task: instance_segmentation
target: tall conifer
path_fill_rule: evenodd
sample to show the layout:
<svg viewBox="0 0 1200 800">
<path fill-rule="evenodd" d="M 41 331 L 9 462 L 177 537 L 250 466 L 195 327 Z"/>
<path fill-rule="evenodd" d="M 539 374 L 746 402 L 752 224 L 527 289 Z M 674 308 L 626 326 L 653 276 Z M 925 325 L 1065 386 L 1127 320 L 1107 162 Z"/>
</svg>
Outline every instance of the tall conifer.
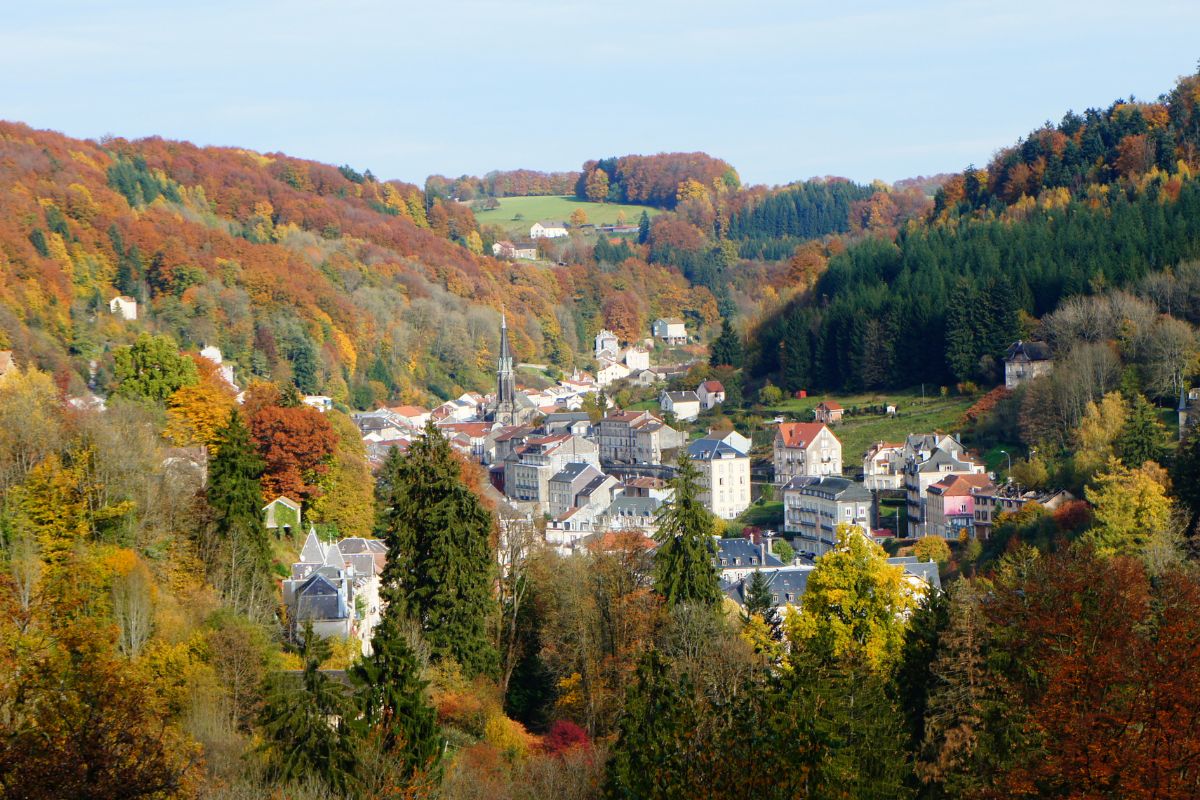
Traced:
<svg viewBox="0 0 1200 800">
<path fill-rule="evenodd" d="M 656 539 L 659 543 L 654 566 L 654 588 L 666 601 L 669 609 L 681 603 L 719 604 L 722 596 L 718 583 L 715 562 L 717 547 L 713 538 L 715 519 L 700 501 L 699 472 L 685 452 L 680 455 L 677 474 L 671 483 L 675 493 L 658 514 Z"/>
</svg>

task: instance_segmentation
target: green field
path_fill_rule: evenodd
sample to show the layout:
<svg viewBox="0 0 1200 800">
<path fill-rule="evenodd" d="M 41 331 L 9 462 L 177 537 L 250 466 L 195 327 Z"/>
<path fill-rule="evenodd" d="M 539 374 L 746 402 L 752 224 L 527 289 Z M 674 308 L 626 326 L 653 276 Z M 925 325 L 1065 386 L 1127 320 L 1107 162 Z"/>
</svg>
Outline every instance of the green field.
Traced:
<svg viewBox="0 0 1200 800">
<path fill-rule="evenodd" d="M 814 407 L 824 399 L 836 400 L 848 412 L 843 420 L 831 427 L 842 442 L 844 464 L 848 470 L 860 467 L 862 458 L 868 448 L 877 441 L 902 441 L 907 434 L 937 431 L 947 433 L 961 433 L 961 417 L 974 401 L 969 397 L 953 396 L 941 397 L 936 388 L 927 388 L 926 397 L 922 398 L 920 389 L 886 393 L 875 393 L 847 396 L 831 396 L 821 395 L 800 399 L 790 399 L 779 405 L 769 409 L 769 413 L 781 414 L 787 421 L 811 421 Z M 873 415 L 851 416 L 848 411 L 853 407 L 896 405 L 897 416 Z"/>
<path fill-rule="evenodd" d="M 661 212 L 657 209 L 642 206 L 605 203 L 601 204 L 581 201 L 571 196 L 543 196 L 539 197 L 508 197 L 499 199 L 500 206 L 495 209 L 474 212 L 479 225 L 498 225 L 514 233 L 523 233 L 527 239 L 530 225 L 539 220 L 567 221 L 575 209 L 582 208 L 586 214 L 588 223 L 603 225 L 617 224 L 619 213 L 624 212 L 626 224 L 636 225 L 644 210 L 652 217 Z"/>
</svg>

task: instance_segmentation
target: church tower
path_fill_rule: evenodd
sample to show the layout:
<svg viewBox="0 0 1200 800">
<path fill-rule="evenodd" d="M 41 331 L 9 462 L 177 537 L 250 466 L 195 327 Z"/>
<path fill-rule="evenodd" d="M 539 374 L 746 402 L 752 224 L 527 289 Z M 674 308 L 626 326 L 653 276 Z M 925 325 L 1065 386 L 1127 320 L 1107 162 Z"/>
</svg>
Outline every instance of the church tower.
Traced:
<svg viewBox="0 0 1200 800">
<path fill-rule="evenodd" d="M 504 425 L 516 425 L 517 414 L 514 371 L 513 359 L 508 338 L 506 318 L 502 311 L 502 318 L 500 336 L 500 347 L 497 371 L 497 384 L 493 420 Z"/>
</svg>

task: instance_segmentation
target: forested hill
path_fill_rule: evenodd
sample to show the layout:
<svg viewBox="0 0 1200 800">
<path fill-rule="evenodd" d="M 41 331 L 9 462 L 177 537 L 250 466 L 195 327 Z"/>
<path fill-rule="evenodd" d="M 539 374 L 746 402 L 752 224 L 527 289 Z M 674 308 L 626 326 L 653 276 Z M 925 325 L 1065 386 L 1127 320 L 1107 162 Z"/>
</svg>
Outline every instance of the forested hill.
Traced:
<svg viewBox="0 0 1200 800">
<path fill-rule="evenodd" d="M 158 139 L 83 141 L 9 122 L 0 125 L 0 348 L 13 349 L 19 361 L 54 371 L 68 391 L 79 392 L 94 360 L 102 388 L 112 347 L 130 342 L 140 329 L 170 334 L 186 349 L 218 345 L 241 375 L 296 382 L 303 392 L 320 392 L 361 407 L 387 396 L 418 402 L 487 386 L 496 347 L 500 307 L 507 309 L 512 342 L 519 358 L 569 365 L 604 321 L 605 304 L 618 297 L 638 324 L 652 315 L 692 314 L 698 321 L 715 321 L 715 304 L 707 289 L 692 290 L 675 269 L 634 263 L 600 271 L 587 262 L 547 272 L 482 257 L 483 243 L 468 206 L 427 196 L 414 185 L 375 179 L 369 172 L 235 149 L 206 148 Z M 108 313 L 108 301 L 119 293 L 140 301 L 138 321 L 124 324 Z"/>
<path fill-rule="evenodd" d="M 834 255 L 818 279 L 783 308 L 767 316 L 750 336 L 756 355 L 753 369 L 788 389 L 823 388 L 852 390 L 926 382 L 945 385 L 968 380 L 995 381 L 1002 351 L 1013 339 L 1038 333 L 1036 318 L 1054 310 L 1065 297 L 1123 287 L 1148 294 L 1148 276 L 1200 257 L 1200 113 L 1200 76 L 1188 76 L 1156 103 L 1118 101 L 1107 109 L 1067 114 L 1060 126 L 1046 126 L 999 153 L 987 169 L 970 168 L 944 183 L 926 220 L 910 222 L 894 237 L 872 237 Z"/>
</svg>

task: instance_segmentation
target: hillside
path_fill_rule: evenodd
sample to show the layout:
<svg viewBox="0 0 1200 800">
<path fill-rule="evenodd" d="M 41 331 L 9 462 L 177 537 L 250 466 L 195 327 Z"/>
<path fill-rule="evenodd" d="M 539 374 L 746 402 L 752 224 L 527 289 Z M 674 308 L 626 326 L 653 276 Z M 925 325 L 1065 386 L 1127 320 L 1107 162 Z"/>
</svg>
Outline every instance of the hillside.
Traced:
<svg viewBox="0 0 1200 800">
<path fill-rule="evenodd" d="M 791 302 L 767 313 L 752 335 L 756 375 L 774 378 L 784 389 L 821 388 L 845 391 L 906 386 L 917 380 L 946 386 L 965 381 L 996 382 L 999 357 L 1013 340 L 1039 334 L 1035 320 L 1055 310 L 1066 297 L 1124 288 L 1150 297 L 1153 276 L 1200 256 L 1200 183 L 1193 177 L 1200 166 L 1200 115 L 1196 108 L 1200 76 L 1189 76 L 1157 104 L 1116 102 L 1106 110 L 1067 115 L 1059 126 L 1040 129 L 999 155 L 986 171 L 971 168 L 945 182 L 929 215 L 895 232 L 872 237 L 828 257 L 827 267 L 805 273 Z"/>
<path fill-rule="evenodd" d="M 582 201 L 572 196 L 529 196 L 525 197 L 506 197 L 499 199 L 496 208 L 475 211 L 475 216 L 480 226 L 495 225 L 507 231 L 510 235 L 528 238 L 530 225 L 537 220 L 567 221 L 576 210 L 582 210 L 586 216 L 587 223 L 595 225 L 637 224 L 643 212 L 652 217 L 660 213 L 657 208 L 617 203 L 602 203 Z"/>
<path fill-rule="evenodd" d="M 304 392 L 323 393 L 360 408 L 386 397 L 423 401 L 489 385 L 500 307 L 506 309 L 518 358 L 570 367 L 615 306 L 627 327 L 640 328 L 656 315 L 691 314 L 701 325 L 716 318 L 708 291 L 694 290 L 670 267 L 631 263 L 602 273 L 584 258 L 547 279 L 477 254 L 484 248 L 473 217 L 465 205 L 427 198 L 417 187 L 319 163 L 228 148 L 206 148 L 158 139 L 83 141 L 13 123 L 0 123 L 0 268 L 0 347 L 14 349 L 19 360 L 53 371 L 72 392 L 81 391 L 92 361 L 98 366 L 98 389 L 106 384 L 111 346 L 129 342 L 138 330 L 170 333 L 185 349 L 218 345 L 242 378 L 258 376 L 297 383 Z M 123 325 L 107 313 L 108 301 L 117 294 L 133 295 L 141 304 L 138 322 Z"/>
</svg>

